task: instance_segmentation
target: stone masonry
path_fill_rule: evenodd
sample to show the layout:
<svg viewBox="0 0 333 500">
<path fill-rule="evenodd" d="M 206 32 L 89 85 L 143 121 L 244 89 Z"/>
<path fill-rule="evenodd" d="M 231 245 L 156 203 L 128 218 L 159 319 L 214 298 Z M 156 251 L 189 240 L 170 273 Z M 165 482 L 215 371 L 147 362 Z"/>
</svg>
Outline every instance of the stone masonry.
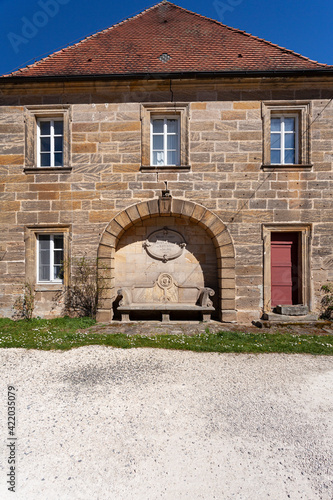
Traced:
<svg viewBox="0 0 333 500">
<path fill-rule="evenodd" d="M 103 81 L 10 83 L 3 80 L 0 92 L 0 277 L 0 315 L 12 317 L 14 301 L 21 295 L 24 282 L 35 277 L 28 261 L 34 246 L 27 250 L 30 228 L 67 228 L 69 235 L 69 253 L 72 258 L 83 256 L 100 257 L 106 265 L 107 291 L 98 319 L 112 320 L 112 305 L 122 268 L 115 269 L 116 253 L 123 238 L 130 238 L 134 227 L 142 228 L 145 235 L 149 219 L 169 218 L 172 228 L 197 226 L 204 242 L 214 250 L 195 249 L 199 254 L 216 256 L 216 291 L 219 320 L 245 323 L 259 319 L 264 309 L 264 255 L 263 226 L 288 225 L 309 230 L 307 289 L 310 310 L 318 312 L 320 308 L 320 286 L 333 279 L 332 231 L 333 227 L 332 161 L 333 157 L 333 107 L 331 99 L 332 82 L 329 77 L 298 77 L 211 79 L 131 81 Z M 263 122 L 263 105 L 278 102 L 307 105 L 309 110 L 307 134 L 309 162 L 291 168 L 265 167 L 263 156 L 265 137 Z M 188 165 L 155 169 L 143 165 L 142 156 L 144 132 L 142 128 L 143 103 L 186 107 L 188 128 L 184 154 L 188 159 Z M 39 170 L 27 162 L 27 151 L 34 147 L 28 128 L 29 107 L 53 111 L 64 106 L 68 115 L 68 164 L 64 168 Z M 60 285 L 41 286 L 36 284 L 37 293 L 35 314 L 46 317 L 61 314 L 61 306 L 53 307 L 52 299 Z M 165 213 L 159 201 L 166 184 L 172 198 L 170 210 Z"/>
</svg>

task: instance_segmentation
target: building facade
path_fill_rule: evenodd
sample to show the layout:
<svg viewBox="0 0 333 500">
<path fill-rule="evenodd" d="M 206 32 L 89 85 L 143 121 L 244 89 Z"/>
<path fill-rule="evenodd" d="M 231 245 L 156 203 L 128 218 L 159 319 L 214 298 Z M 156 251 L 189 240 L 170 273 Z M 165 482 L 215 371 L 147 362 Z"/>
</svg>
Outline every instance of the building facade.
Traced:
<svg viewBox="0 0 333 500">
<path fill-rule="evenodd" d="M 165 1 L 147 11 L 0 80 L 0 216 L 1 316 L 13 316 L 15 300 L 22 295 L 24 283 L 32 283 L 36 295 L 34 315 L 48 317 L 63 314 L 63 303 L 55 303 L 55 296 L 71 284 L 71 269 L 61 264 L 83 257 L 97 260 L 105 286 L 97 317 L 101 322 L 119 318 L 121 304 L 129 305 L 131 319 L 156 319 L 160 303 L 169 304 L 171 319 L 193 318 L 208 305 L 214 319 L 246 323 L 276 312 L 306 316 L 320 311 L 320 286 L 333 279 L 332 232 L 333 228 L 332 179 L 333 141 L 332 68 L 188 11 Z M 209 301 L 202 293 L 209 291 Z"/>
</svg>

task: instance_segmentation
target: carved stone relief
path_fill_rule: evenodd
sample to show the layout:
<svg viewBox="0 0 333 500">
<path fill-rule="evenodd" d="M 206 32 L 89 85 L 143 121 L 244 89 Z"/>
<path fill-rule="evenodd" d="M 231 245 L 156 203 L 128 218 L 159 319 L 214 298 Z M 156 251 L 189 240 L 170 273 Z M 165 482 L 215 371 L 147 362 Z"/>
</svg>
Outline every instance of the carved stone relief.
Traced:
<svg viewBox="0 0 333 500">
<path fill-rule="evenodd" d="M 148 236 L 147 240 L 143 243 L 143 247 L 147 252 L 149 256 L 155 259 L 160 260 L 164 262 L 175 259 L 181 256 L 186 246 L 185 238 L 178 232 L 174 230 L 169 229 L 168 227 L 165 227 L 161 230 L 155 231 Z"/>
</svg>

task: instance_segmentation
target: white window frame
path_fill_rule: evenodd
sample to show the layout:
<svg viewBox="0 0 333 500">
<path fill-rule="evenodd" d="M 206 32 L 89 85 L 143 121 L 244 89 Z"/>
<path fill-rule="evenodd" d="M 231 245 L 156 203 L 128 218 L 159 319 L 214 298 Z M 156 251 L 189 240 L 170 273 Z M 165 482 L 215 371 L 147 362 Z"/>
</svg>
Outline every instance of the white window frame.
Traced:
<svg viewBox="0 0 333 500">
<path fill-rule="evenodd" d="M 157 115 L 151 114 L 150 131 L 150 161 L 151 165 L 156 167 L 171 166 L 180 166 L 180 137 L 181 133 L 180 128 L 181 124 L 179 115 Z M 164 120 L 163 127 L 163 144 L 164 162 L 163 164 L 153 163 L 153 136 L 156 135 L 162 135 L 162 134 L 154 134 L 153 129 L 153 122 L 158 119 L 159 120 Z M 176 135 L 168 133 L 167 120 L 170 119 L 177 120 L 178 126 L 177 140 L 176 161 L 175 163 L 168 163 L 167 159 L 168 157 L 167 139 L 168 135 Z"/>
<path fill-rule="evenodd" d="M 37 284 L 54 283 L 62 283 L 64 282 L 63 278 L 52 279 L 54 266 L 54 257 L 55 251 L 59 250 L 54 248 L 54 237 L 63 236 L 63 245 L 62 247 L 63 259 L 65 255 L 65 235 L 59 232 L 51 234 L 45 232 L 37 234 L 36 240 L 37 244 L 36 256 L 37 256 L 36 262 L 37 261 Z M 44 280 L 40 279 L 39 269 L 40 257 L 40 245 L 39 247 L 40 236 L 50 236 L 50 254 L 49 273 L 50 279 L 48 280 Z"/>
<path fill-rule="evenodd" d="M 271 113 L 271 120 L 275 118 L 280 118 L 281 122 L 280 132 L 274 132 L 270 131 L 270 140 L 273 132 L 275 134 L 280 133 L 280 148 L 274 148 L 274 150 L 280 151 L 280 159 L 283 161 L 277 162 L 270 161 L 272 165 L 294 165 L 298 164 L 298 155 L 299 133 L 298 118 L 299 118 L 298 114 L 279 114 Z M 285 118 L 295 118 L 295 128 L 293 132 L 295 137 L 295 143 L 294 141 L 295 147 L 294 149 L 295 153 L 295 159 L 293 163 L 285 162 L 285 137 L 289 132 L 285 130 Z M 270 153 L 272 153 L 272 148 L 270 145 Z"/>
<path fill-rule="evenodd" d="M 307 101 L 293 100 L 282 101 L 278 100 L 275 101 L 267 101 L 261 103 L 261 111 L 263 122 L 263 158 L 261 168 L 265 171 L 275 170 L 286 171 L 300 171 L 309 170 L 314 166 L 311 162 L 311 121 L 312 107 L 311 102 Z M 295 158 L 296 163 L 292 164 L 276 163 L 271 164 L 271 118 L 282 116 L 289 117 L 293 117 L 295 114 L 297 118 L 297 136 L 295 145 L 297 149 L 297 159 Z"/>
<path fill-rule="evenodd" d="M 56 167 L 58 168 L 62 168 L 64 164 L 64 121 L 62 117 L 47 117 L 43 118 L 38 118 L 37 123 L 37 168 L 52 168 Z M 45 166 L 41 164 L 41 135 L 40 124 L 43 122 L 50 122 L 50 163 L 52 164 Z M 55 166 L 55 137 L 62 137 L 62 145 L 63 143 L 61 154 L 62 152 L 62 164 Z M 63 126 L 63 131 L 62 135 L 55 135 L 54 130 L 54 122 L 62 122 Z"/>
</svg>

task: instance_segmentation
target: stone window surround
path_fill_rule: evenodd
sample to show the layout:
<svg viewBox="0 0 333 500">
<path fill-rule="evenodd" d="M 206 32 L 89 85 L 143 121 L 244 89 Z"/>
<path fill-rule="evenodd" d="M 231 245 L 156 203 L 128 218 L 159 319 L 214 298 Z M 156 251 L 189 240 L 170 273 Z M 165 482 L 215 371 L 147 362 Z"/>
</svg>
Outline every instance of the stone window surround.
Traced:
<svg viewBox="0 0 333 500">
<path fill-rule="evenodd" d="M 307 101 L 270 101 L 262 103 L 263 137 L 263 163 L 262 167 L 264 171 L 274 169 L 285 171 L 302 170 L 308 170 L 312 168 L 310 153 L 310 128 L 311 106 L 311 102 Z M 297 115 L 298 121 L 298 163 L 289 165 L 281 164 L 271 164 L 270 159 L 270 121 L 272 115 L 283 116 L 289 115 Z"/>
<path fill-rule="evenodd" d="M 300 246 L 299 250 L 300 254 L 301 280 L 301 289 L 302 305 L 308 306 L 311 311 L 310 277 L 310 245 L 312 229 L 312 224 L 290 223 L 292 224 L 266 224 L 262 226 L 262 234 L 264 245 L 264 305 L 263 303 L 264 312 L 268 313 L 272 311 L 271 302 L 271 232 L 297 232 L 300 236 Z"/>
<path fill-rule="evenodd" d="M 167 171 L 190 170 L 189 161 L 189 142 L 188 138 L 189 122 L 189 103 L 163 103 L 141 104 L 141 121 L 142 125 L 141 130 L 142 148 L 141 171 L 156 171 L 165 172 Z M 180 127 L 180 166 L 153 166 L 150 158 L 151 150 L 151 119 L 152 115 L 166 116 L 171 115 L 179 115 Z"/>
<path fill-rule="evenodd" d="M 25 106 L 25 165 L 24 172 L 30 173 L 34 172 L 42 173 L 67 172 L 71 170 L 70 163 L 70 132 L 71 110 L 71 106 L 64 104 L 56 105 L 33 105 Z M 63 118 L 63 166 L 59 167 L 38 167 L 37 146 L 37 121 L 41 118 Z"/>
<path fill-rule="evenodd" d="M 70 243 L 71 227 L 68 225 L 53 225 L 35 226 L 25 226 L 25 275 L 27 281 L 34 284 L 36 291 L 53 291 L 62 290 L 69 285 L 69 272 L 65 269 L 63 282 L 48 282 L 38 283 L 38 271 L 37 267 L 38 257 L 38 242 L 37 235 L 44 234 L 63 234 L 64 238 L 64 260 L 68 261 L 70 254 Z"/>
</svg>

